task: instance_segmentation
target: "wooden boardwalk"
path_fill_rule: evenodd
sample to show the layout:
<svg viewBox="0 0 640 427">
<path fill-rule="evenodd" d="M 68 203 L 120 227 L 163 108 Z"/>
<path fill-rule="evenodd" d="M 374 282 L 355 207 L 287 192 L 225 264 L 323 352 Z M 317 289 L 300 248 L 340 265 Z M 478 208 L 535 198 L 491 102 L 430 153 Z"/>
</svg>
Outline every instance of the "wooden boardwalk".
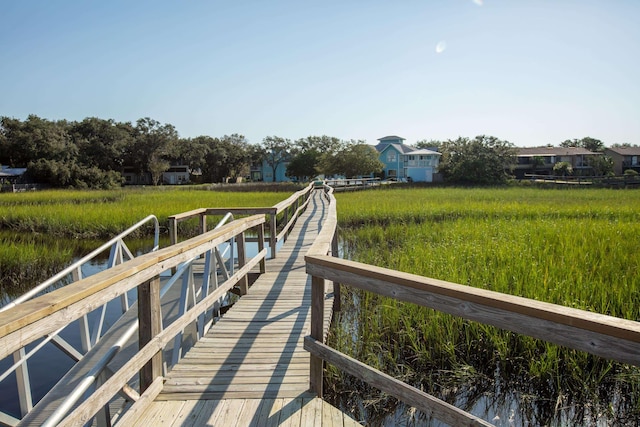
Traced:
<svg viewBox="0 0 640 427">
<path fill-rule="evenodd" d="M 309 353 L 303 349 L 303 339 L 310 331 L 311 282 L 305 271 L 304 256 L 315 240 L 325 215 L 324 199 L 317 193 L 312 199 L 275 259 L 267 260 L 267 273 L 261 275 L 248 291 L 207 333 L 168 374 L 162 390 L 153 403 L 131 424 L 140 426 L 157 425 L 190 426 L 248 426 L 279 425 L 304 426 L 310 425 L 343 426 L 359 425 L 356 421 L 309 392 Z M 325 305 L 327 312 L 326 319 L 331 319 L 332 296 L 330 292 Z"/>
</svg>

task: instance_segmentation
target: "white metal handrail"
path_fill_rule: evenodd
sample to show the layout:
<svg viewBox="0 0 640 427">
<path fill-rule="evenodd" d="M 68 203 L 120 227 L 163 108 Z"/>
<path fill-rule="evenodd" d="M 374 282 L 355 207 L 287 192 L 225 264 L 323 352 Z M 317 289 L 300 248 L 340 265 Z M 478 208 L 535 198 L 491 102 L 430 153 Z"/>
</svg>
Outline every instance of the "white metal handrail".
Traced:
<svg viewBox="0 0 640 427">
<path fill-rule="evenodd" d="M 143 225 L 153 220 L 155 224 L 154 245 L 152 251 L 159 249 L 159 223 L 156 215 L 150 215 L 145 218 L 102 245 L 93 251 L 64 269 L 58 273 L 27 292 L 4 306 L 0 308 L 0 312 L 4 311 L 32 298 L 39 293 L 68 275 L 78 270 L 80 266 L 91 260 L 115 244 L 122 241 L 122 239 L 138 229 Z"/>
<path fill-rule="evenodd" d="M 137 331 L 140 325 L 137 320 L 125 331 L 114 345 L 110 347 L 101 359 L 92 368 L 87 374 L 85 378 L 80 382 L 64 401 L 45 422 L 44 426 L 55 426 L 66 416 L 69 411 L 85 394 L 95 383 L 106 367 L 120 351 L 124 347 L 126 343 Z M 183 278 L 183 283 L 189 283 L 193 284 L 191 280 L 185 280 L 186 275 L 190 275 L 192 263 L 201 257 L 197 256 L 183 263 L 172 276 L 163 287 L 160 293 L 161 298 L 180 278 Z M 232 257 L 231 266 L 232 270 L 231 275 L 233 274 L 233 238 L 229 245 L 223 253 L 220 253 L 217 247 L 211 251 L 215 251 L 219 259 L 223 259 L 224 256 L 229 249 Z M 186 310 L 187 304 L 188 294 L 184 289 L 181 296 L 180 306 L 181 308 L 179 315 L 183 315 Z M 175 338 L 174 351 L 174 359 L 173 363 L 177 363 L 176 356 L 176 350 L 180 349 L 182 345 L 182 333 Z M 216 230 L 234 218 L 232 213 L 227 213 L 218 223 L 215 228 Z M 224 272 L 224 275 L 228 280 L 229 274 L 223 263 L 220 263 L 221 268 Z M 199 326 L 199 331 L 207 327 Z M 211 254 L 207 252 L 207 256 L 210 260 Z M 207 272 L 205 267 L 205 275 L 208 276 Z M 196 293 L 193 288 L 192 292 Z"/>
<path fill-rule="evenodd" d="M 50 278 L 4 306 L 0 308 L 0 312 L 7 310 L 29 300 L 61 280 L 71 274 L 74 282 L 83 278 L 81 267 L 111 247 L 107 269 L 123 262 L 125 254 L 131 260 L 134 256 L 124 242 L 123 239 L 149 222 L 153 221 L 155 226 L 153 251 L 159 250 L 159 221 L 155 215 L 150 215 L 129 228 Z M 0 381 L 6 379 L 11 373 L 16 372 L 16 378 L 19 394 L 19 398 L 22 415 L 30 411 L 33 405 L 31 397 L 31 387 L 27 364 L 28 360 L 47 343 L 51 341 L 63 351 L 76 361 L 82 356 L 58 334 L 64 327 L 45 338 L 41 343 L 27 353 L 22 349 L 14 353 L 14 363 L 0 377 Z M 82 351 L 86 353 L 100 339 L 106 311 L 106 304 L 102 309 L 91 334 L 89 324 L 86 316 L 80 319 L 80 338 Z M 129 305 L 125 293 L 122 297 L 122 308 L 123 312 L 127 310 Z M 6 414 L 0 413 L 1 418 L 6 420 Z M 73 349 L 74 354 L 69 354 L 68 349 Z"/>
</svg>

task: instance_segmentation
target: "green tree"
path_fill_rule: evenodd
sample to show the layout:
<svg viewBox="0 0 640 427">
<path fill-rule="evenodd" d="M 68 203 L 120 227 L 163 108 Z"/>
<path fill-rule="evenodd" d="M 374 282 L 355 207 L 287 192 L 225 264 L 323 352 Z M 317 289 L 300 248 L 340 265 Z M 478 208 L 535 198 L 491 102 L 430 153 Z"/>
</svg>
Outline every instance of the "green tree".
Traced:
<svg viewBox="0 0 640 427">
<path fill-rule="evenodd" d="M 162 125 L 158 121 L 148 118 L 142 118 L 137 121 L 134 128 L 135 136 L 127 151 L 126 163 L 135 168 L 136 173 L 142 174 L 146 172 L 151 172 L 152 167 L 154 173 L 158 173 L 159 169 L 165 168 L 160 174 L 169 168 L 168 162 L 160 162 L 160 160 L 169 156 L 169 148 L 173 146 L 178 139 L 178 134 L 173 125 L 167 124 Z M 155 179 L 154 185 L 158 183 Z"/>
<path fill-rule="evenodd" d="M 277 180 L 276 172 L 277 168 L 282 164 L 291 160 L 291 151 L 293 147 L 292 142 L 288 139 L 276 136 L 266 136 L 263 140 L 260 146 L 264 160 L 271 169 L 274 182 Z"/>
<path fill-rule="evenodd" d="M 613 159 L 609 156 L 603 155 L 599 155 L 595 156 L 590 156 L 588 159 L 588 163 L 592 168 L 594 176 L 605 176 L 610 175 L 614 173 L 614 163 Z"/>
<path fill-rule="evenodd" d="M 425 139 L 417 141 L 414 145 L 415 147 L 419 149 L 436 149 L 436 151 L 439 151 L 441 146 L 443 145 L 443 142 L 438 140 L 428 140 Z"/>
<path fill-rule="evenodd" d="M 317 173 L 317 168 L 321 155 L 317 150 L 312 149 L 305 151 L 301 151 L 295 154 L 287 166 L 286 175 L 290 177 L 296 177 L 299 181 L 303 181 L 307 178 L 314 177 Z"/>
<path fill-rule="evenodd" d="M 95 167 L 107 171 L 111 170 L 120 171 L 123 165 L 127 146 L 131 144 L 133 139 L 132 132 L 132 127 L 130 123 L 116 123 L 113 119 L 106 120 L 93 117 L 88 117 L 82 121 L 71 124 L 69 132 L 74 142 L 78 149 L 78 161 L 88 167 Z"/>
<path fill-rule="evenodd" d="M 585 137 L 581 139 L 566 140 L 559 144 L 563 147 L 579 147 L 584 148 L 590 151 L 597 152 L 601 152 L 605 150 L 604 143 L 600 140 L 589 137 Z"/>
<path fill-rule="evenodd" d="M 0 118 L 0 130 L 6 141 L 6 153 L 2 155 L 0 162 L 9 164 L 14 167 L 25 167 L 29 162 L 43 159 L 61 161 L 67 161 L 76 160 L 78 153 L 77 147 L 72 141 L 68 132 L 69 124 L 65 121 L 50 121 L 30 114 L 24 122 L 17 119 L 6 117 Z"/>
<path fill-rule="evenodd" d="M 291 151 L 292 157 L 287 167 L 287 176 L 296 177 L 300 180 L 313 177 L 318 174 L 318 168 L 322 155 L 326 153 L 334 153 L 343 148 L 344 144 L 339 138 L 324 135 L 322 136 L 310 136 L 296 140 Z"/>
<path fill-rule="evenodd" d="M 557 162 L 554 166 L 553 168 L 554 174 L 563 176 L 563 177 L 574 174 L 573 173 L 573 169 L 572 165 L 568 162 L 564 161 L 560 162 Z"/>
<path fill-rule="evenodd" d="M 515 166 L 516 150 L 513 144 L 507 141 L 500 140 L 495 137 L 482 135 L 471 139 L 461 137 L 455 140 L 449 140 L 443 143 L 441 149 L 442 155 L 439 166 L 439 170 L 446 181 L 454 183 L 490 185 L 504 183 L 510 176 L 509 172 Z"/>
<path fill-rule="evenodd" d="M 328 152 L 323 154 L 320 159 L 318 167 L 319 171 L 326 175 L 343 175 L 346 177 L 355 177 L 378 173 L 382 171 L 384 166 L 380 161 L 378 157 L 378 153 L 375 148 L 367 144 L 363 141 L 356 141 L 352 140 L 344 143 L 342 148 L 336 152 Z"/>
</svg>

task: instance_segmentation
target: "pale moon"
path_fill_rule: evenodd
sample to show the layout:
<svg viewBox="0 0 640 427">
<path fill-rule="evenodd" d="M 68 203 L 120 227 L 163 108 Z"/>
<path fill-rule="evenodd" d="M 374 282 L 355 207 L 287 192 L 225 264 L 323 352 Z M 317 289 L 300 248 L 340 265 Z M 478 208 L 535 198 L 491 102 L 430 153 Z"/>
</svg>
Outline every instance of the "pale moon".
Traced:
<svg viewBox="0 0 640 427">
<path fill-rule="evenodd" d="M 436 53 L 442 53 L 447 47 L 447 45 L 445 41 L 442 41 L 438 42 L 435 49 Z"/>
</svg>

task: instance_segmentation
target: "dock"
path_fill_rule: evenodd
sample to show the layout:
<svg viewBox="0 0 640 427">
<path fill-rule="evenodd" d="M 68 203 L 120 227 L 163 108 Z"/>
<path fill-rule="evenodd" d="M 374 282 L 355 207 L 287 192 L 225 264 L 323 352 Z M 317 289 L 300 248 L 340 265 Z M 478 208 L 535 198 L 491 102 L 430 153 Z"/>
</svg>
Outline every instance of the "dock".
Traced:
<svg viewBox="0 0 640 427">
<path fill-rule="evenodd" d="M 146 410 L 139 414 L 134 411 L 127 414 L 127 425 L 141 426 L 156 425 L 187 426 L 276 426 L 280 425 L 295 426 L 354 426 L 360 424 L 341 411 L 309 392 L 309 375 L 310 355 L 303 347 L 304 336 L 310 334 L 311 308 L 311 281 L 305 270 L 304 255 L 315 241 L 325 214 L 325 200 L 318 194 L 311 199 L 305 212 L 301 215 L 275 259 L 267 260 L 266 271 L 250 287 L 248 293 L 240 298 L 233 306 L 181 360 L 167 375 L 162 389 Z M 327 285 L 325 304 L 325 334 L 331 319 L 333 297 L 331 290 Z"/>
</svg>

